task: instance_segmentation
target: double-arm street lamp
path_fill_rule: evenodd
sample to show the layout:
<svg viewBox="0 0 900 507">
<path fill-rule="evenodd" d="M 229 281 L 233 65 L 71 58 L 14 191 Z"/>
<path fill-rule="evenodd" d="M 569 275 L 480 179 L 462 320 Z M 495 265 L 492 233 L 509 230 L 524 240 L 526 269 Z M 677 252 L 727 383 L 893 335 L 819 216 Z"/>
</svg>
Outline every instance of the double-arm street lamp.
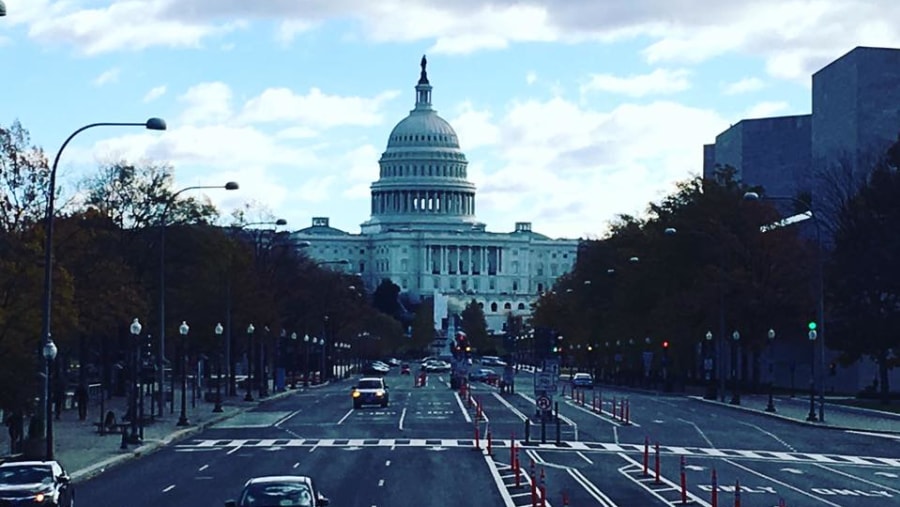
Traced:
<svg viewBox="0 0 900 507">
<path fill-rule="evenodd" d="M 239 189 L 238 183 L 231 181 L 224 185 L 201 185 L 184 187 L 171 195 L 167 200 L 159 219 L 160 239 L 159 282 L 159 324 L 160 328 L 159 333 L 158 382 L 160 395 L 158 405 L 159 415 L 162 416 L 164 408 L 164 380 L 166 328 L 165 311 L 165 244 L 166 218 L 171 206 L 180 194 L 189 190 L 208 189 L 216 189 L 235 190 Z M 173 405 L 174 403 L 174 392 L 173 394 Z"/>
<path fill-rule="evenodd" d="M 45 218 L 44 276 L 42 328 L 41 337 L 44 350 L 51 342 L 51 312 L 52 298 L 53 226 L 57 169 L 60 158 L 64 150 L 73 138 L 83 131 L 97 127 L 143 127 L 149 130 L 166 131 L 166 122 L 159 118 L 151 118 L 142 123 L 104 122 L 92 123 L 81 127 L 70 134 L 64 141 L 56 154 L 50 170 Z M 49 420 L 51 412 L 46 409 L 47 405 L 46 401 L 50 399 L 49 370 L 46 369 L 47 363 L 45 363 L 44 384 L 39 405 L 40 409 L 43 413 L 40 419 L 45 422 Z M 47 434 L 48 447 L 53 436 Z M 5 8 L 0 1 L 0 9 L 5 15 Z M 44 426 L 41 430 L 47 430 L 48 426 Z"/>
<path fill-rule="evenodd" d="M 189 326 L 184 320 L 179 327 L 179 332 L 181 336 L 181 349 L 180 360 L 182 373 L 181 376 L 181 392 L 180 415 L 176 426 L 188 426 L 189 422 L 186 413 L 186 394 L 187 378 L 186 380 L 188 363 L 187 358 L 187 337 L 189 330 Z"/>
<path fill-rule="evenodd" d="M 747 192 L 743 195 L 744 200 L 755 201 L 759 200 L 788 201 L 803 209 L 805 215 L 812 219 L 815 228 L 816 242 L 816 297 L 817 301 L 816 318 L 817 323 L 815 337 L 810 332 L 810 339 L 813 343 L 818 337 L 819 363 L 819 409 L 818 420 L 824 423 L 824 390 L 825 346 L 825 323 L 824 300 L 823 246 L 820 219 L 809 203 L 799 198 L 787 196 L 762 196 L 756 192 Z"/>
</svg>

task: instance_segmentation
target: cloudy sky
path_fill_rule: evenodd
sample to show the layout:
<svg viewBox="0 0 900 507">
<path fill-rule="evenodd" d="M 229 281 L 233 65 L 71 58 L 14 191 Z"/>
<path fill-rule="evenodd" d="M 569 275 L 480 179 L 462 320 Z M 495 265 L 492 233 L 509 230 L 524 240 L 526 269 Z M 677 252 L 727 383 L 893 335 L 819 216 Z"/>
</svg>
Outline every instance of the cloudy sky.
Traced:
<svg viewBox="0 0 900 507">
<path fill-rule="evenodd" d="M 761 0 L 729 2 L 718 0 L 250 0 L 6 0 L 8 15 L 0 20 L 0 124 L 20 120 L 51 156 L 72 130 L 95 121 L 140 122 L 151 116 L 164 117 L 170 128 L 163 134 L 124 128 L 91 129 L 65 149 L 59 181 L 68 190 L 100 163 L 121 159 L 172 163 L 179 186 L 239 181 L 242 190 L 208 194 L 225 212 L 249 202 L 287 220 L 292 230 L 310 225 L 311 216 L 329 216 L 333 225 L 354 233 L 369 214 L 369 184 L 378 177 L 378 161 L 392 127 L 412 109 L 421 55 L 427 54 L 435 109 L 455 127 L 469 161 L 469 178 L 477 185 L 477 216 L 492 231 L 511 231 L 516 221 L 533 221 L 534 229 L 558 238 L 602 235 L 609 219 L 620 213 L 638 214 L 672 189 L 672 183 L 702 172 L 702 145 L 742 118 L 809 113 L 810 74 L 858 45 L 900 47 L 900 2 L 889 0 Z"/>
</svg>

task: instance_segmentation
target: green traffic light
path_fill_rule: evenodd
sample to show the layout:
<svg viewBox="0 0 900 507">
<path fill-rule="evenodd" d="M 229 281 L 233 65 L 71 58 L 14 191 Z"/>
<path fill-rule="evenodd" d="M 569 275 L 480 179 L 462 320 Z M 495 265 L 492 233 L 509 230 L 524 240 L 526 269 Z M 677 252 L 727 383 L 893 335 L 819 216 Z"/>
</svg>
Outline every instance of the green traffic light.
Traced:
<svg viewBox="0 0 900 507">
<path fill-rule="evenodd" d="M 817 326 L 816 322 L 814 321 L 810 321 L 808 324 L 808 329 L 811 330 L 816 330 Z"/>
</svg>

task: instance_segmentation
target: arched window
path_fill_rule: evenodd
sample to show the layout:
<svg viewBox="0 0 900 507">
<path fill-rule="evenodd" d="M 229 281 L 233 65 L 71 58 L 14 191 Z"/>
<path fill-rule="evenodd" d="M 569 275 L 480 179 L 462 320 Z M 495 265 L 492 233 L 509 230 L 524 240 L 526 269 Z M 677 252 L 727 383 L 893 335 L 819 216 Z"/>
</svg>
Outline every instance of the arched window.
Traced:
<svg viewBox="0 0 900 507">
<path fill-rule="evenodd" d="M 520 302 L 517 307 L 518 310 L 525 310 L 525 304 Z"/>
<path fill-rule="evenodd" d="M 504 309 L 507 310 L 511 310 L 512 306 L 510 305 L 512 304 L 508 302 L 504 304 Z"/>
<path fill-rule="evenodd" d="M 496 313 L 498 309 L 498 306 L 496 302 L 492 302 L 494 303 L 491 303 L 491 312 Z"/>
</svg>

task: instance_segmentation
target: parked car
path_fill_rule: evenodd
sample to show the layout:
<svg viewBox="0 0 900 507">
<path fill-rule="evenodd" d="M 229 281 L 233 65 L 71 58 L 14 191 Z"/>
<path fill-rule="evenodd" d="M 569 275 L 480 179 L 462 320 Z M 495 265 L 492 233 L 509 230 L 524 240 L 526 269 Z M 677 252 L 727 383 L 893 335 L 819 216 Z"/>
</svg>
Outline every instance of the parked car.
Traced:
<svg viewBox="0 0 900 507">
<path fill-rule="evenodd" d="M 593 389 L 593 381 L 592 376 L 588 373 L 576 373 L 571 380 L 571 385 L 573 389 L 580 388 L 584 388 Z"/>
<path fill-rule="evenodd" d="M 400 366 L 400 374 L 403 375 L 410 375 L 411 373 L 410 365 L 405 363 Z"/>
<path fill-rule="evenodd" d="M 365 405 L 370 405 L 374 404 L 383 407 L 387 407 L 389 403 L 389 390 L 382 377 L 364 377 L 359 380 L 351 392 L 351 396 L 354 409 L 358 409 Z"/>
<path fill-rule="evenodd" d="M 291 507 L 323 507 L 329 505 L 329 499 L 323 495 L 315 486 L 312 478 L 305 476 L 263 476 L 249 479 L 245 484 L 238 500 L 229 500 L 224 503 L 226 507 L 286 506 Z"/>
<path fill-rule="evenodd" d="M 60 463 L 54 460 L 45 461 L 30 461 L 6 462 L 0 465 L 0 505 L 36 505 L 52 507 L 74 507 L 75 491 L 68 475 Z"/>
<path fill-rule="evenodd" d="M 499 379 L 499 374 L 492 369 L 488 368 L 477 368 L 479 369 L 474 369 L 469 372 L 468 377 L 469 381 L 481 381 L 485 382 L 489 381 L 493 379 Z"/>
</svg>

